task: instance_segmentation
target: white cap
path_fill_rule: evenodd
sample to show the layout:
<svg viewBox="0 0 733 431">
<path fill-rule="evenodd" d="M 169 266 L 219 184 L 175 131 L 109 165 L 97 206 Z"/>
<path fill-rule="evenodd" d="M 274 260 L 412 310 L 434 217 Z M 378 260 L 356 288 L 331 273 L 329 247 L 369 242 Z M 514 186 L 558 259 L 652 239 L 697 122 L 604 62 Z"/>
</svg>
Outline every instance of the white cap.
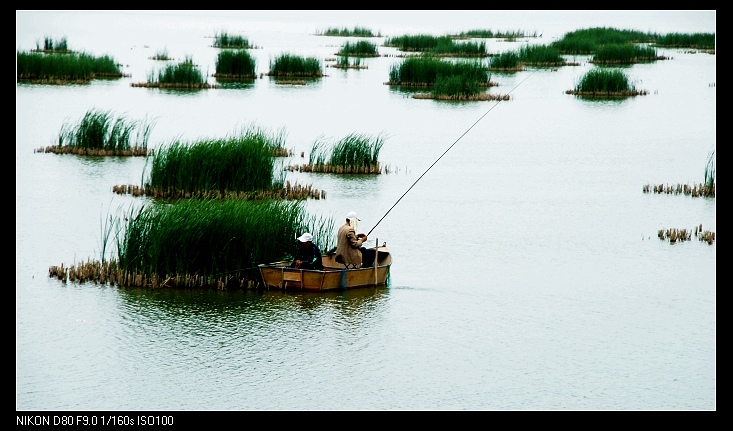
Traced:
<svg viewBox="0 0 733 431">
<path fill-rule="evenodd" d="M 347 215 L 348 220 L 349 219 L 355 219 L 359 221 L 362 221 L 357 217 L 357 213 L 353 211 L 349 212 Z"/>
<path fill-rule="evenodd" d="M 309 233 L 307 232 L 296 239 L 301 242 L 305 242 L 312 241 L 312 235 Z"/>
</svg>

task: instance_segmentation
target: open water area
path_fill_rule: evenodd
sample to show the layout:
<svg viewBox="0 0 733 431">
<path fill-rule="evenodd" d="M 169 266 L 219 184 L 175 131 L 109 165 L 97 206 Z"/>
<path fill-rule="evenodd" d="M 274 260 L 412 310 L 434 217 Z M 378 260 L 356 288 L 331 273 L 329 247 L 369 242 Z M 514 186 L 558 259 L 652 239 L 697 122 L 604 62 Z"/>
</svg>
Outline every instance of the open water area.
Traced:
<svg viewBox="0 0 733 431">
<path fill-rule="evenodd" d="M 46 37 L 67 38 L 69 49 L 114 57 L 129 77 L 80 85 L 16 84 L 16 257 L 15 364 L 16 410 L 21 411 L 515 410 L 673 410 L 716 411 L 716 241 L 711 244 L 695 239 L 674 244 L 656 237 L 661 228 L 716 230 L 716 198 L 642 192 L 645 184 L 700 184 L 716 137 L 716 55 L 682 49 L 657 49 L 669 59 L 621 68 L 632 84 L 650 94 L 615 100 L 585 99 L 566 94 L 593 65 L 587 56 L 566 57 L 579 65 L 492 74 L 490 93 L 510 94 L 510 101 L 454 102 L 413 99 L 410 91 L 386 85 L 391 66 L 403 60 L 396 49 L 381 46 L 385 37 L 412 34 L 442 35 L 477 29 L 522 30 L 539 36 L 514 40 L 485 39 L 489 53 L 518 49 L 524 44 L 547 44 L 576 29 L 599 27 L 666 33 L 716 32 L 716 11 L 16 11 L 16 50 L 31 50 Z M 379 158 L 390 173 L 356 176 L 287 172 L 287 179 L 326 191 L 326 198 L 306 201 L 307 212 L 333 218 L 338 228 L 349 211 L 356 211 L 370 239 L 386 243 L 394 257 L 389 286 L 327 293 L 148 289 L 62 282 L 48 276 L 49 267 L 100 259 L 103 224 L 111 214 L 150 201 L 112 192 L 113 185 L 142 184 L 145 158 L 96 158 L 33 152 L 53 143 L 65 121 L 76 122 L 90 109 L 110 110 L 134 119 L 156 118 L 148 143 L 153 149 L 177 139 L 222 138 L 249 124 L 287 132 L 286 146 L 296 153 L 284 163 L 303 164 L 315 139 L 339 139 L 351 133 L 386 136 Z M 302 85 L 282 85 L 266 75 L 236 88 L 178 91 L 131 87 L 167 63 L 149 59 L 164 48 L 176 62 L 189 55 L 207 76 L 213 74 L 218 51 L 212 37 L 220 31 L 249 38 L 259 74 L 281 53 L 318 57 L 324 65 L 324 77 Z M 380 57 L 362 59 L 365 70 L 328 68 L 341 45 L 361 38 L 318 36 L 320 30 L 357 26 L 373 30 Z"/>
</svg>

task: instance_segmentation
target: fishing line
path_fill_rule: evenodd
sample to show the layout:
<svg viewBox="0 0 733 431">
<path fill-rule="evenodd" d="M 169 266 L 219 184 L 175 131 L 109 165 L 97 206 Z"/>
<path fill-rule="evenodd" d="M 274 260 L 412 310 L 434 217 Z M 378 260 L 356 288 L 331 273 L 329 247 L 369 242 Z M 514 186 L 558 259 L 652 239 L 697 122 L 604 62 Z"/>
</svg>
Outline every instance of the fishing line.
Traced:
<svg viewBox="0 0 733 431">
<path fill-rule="evenodd" d="M 500 99 L 480 117 L 462 134 L 428 167 L 425 171 L 403 194 L 392 206 L 378 221 L 367 234 L 367 237 L 402 199 L 417 183 L 440 159 L 481 120 L 502 101 Z M 537 69 L 530 74 L 509 91 L 507 94 L 511 94 L 515 89 L 540 69 Z"/>
</svg>

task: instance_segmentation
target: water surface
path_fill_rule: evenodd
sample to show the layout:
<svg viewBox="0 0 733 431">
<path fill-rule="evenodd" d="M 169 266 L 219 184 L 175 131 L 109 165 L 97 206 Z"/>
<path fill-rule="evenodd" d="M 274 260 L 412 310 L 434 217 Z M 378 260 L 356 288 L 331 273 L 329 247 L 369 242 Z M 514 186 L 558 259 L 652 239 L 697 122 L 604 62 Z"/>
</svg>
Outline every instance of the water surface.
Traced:
<svg viewBox="0 0 733 431">
<path fill-rule="evenodd" d="M 659 229 L 703 227 L 716 232 L 716 199 L 641 193 L 644 184 L 702 182 L 708 154 L 716 142 L 716 55 L 661 49 L 671 59 L 623 68 L 633 83 L 651 94 L 615 101 L 587 100 L 564 94 L 593 66 L 582 56 L 569 58 L 581 65 L 492 75 L 493 91 L 512 94 L 509 102 L 454 103 L 412 99 L 409 92 L 383 85 L 398 57 L 369 58 L 363 70 L 326 69 L 326 77 L 304 86 L 281 86 L 265 76 L 242 88 L 181 92 L 131 87 L 161 64 L 148 58 L 164 47 L 176 60 L 190 54 L 204 72 L 213 73 L 217 50 L 210 46 L 217 30 L 246 35 L 255 46 L 258 72 L 268 72 L 270 60 L 283 51 L 329 59 L 348 38 L 315 36 L 327 27 L 367 27 L 388 35 L 457 32 L 478 29 L 535 31 L 543 36 L 515 42 L 487 41 L 490 52 L 517 49 L 524 43 L 548 43 L 570 31 L 595 25 L 658 32 L 715 32 L 715 11 L 342 11 L 71 12 L 16 11 L 16 49 L 31 50 L 44 36 L 67 37 L 70 48 L 118 58 L 131 77 L 79 86 L 16 85 L 16 410 L 716 410 L 716 246 L 694 240 L 672 245 L 655 237 Z M 148 290 L 62 282 L 48 277 L 48 267 L 99 258 L 103 220 L 116 211 L 146 201 L 112 193 L 113 185 L 141 183 L 146 163 L 140 158 L 97 159 L 34 153 L 34 149 L 50 145 L 65 121 L 76 121 L 93 108 L 158 119 L 150 138 L 152 148 L 178 138 L 222 137 L 249 123 L 287 131 L 287 146 L 295 149 L 294 165 L 318 137 L 339 138 L 353 132 L 388 136 L 379 158 L 393 173 L 353 177 L 288 172 L 288 178 L 327 191 L 327 199 L 307 201 L 307 211 L 341 221 L 353 209 L 371 238 L 386 242 L 393 254 L 391 286 L 333 293 L 239 292 Z"/>
</svg>

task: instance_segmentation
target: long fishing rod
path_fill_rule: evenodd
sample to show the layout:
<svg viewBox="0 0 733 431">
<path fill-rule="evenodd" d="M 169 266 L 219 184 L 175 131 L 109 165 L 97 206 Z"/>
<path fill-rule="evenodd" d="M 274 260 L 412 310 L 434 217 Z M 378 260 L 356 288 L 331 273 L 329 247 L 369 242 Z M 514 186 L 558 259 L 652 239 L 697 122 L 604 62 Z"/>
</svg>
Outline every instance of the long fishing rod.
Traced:
<svg viewBox="0 0 733 431">
<path fill-rule="evenodd" d="M 462 134 L 457 138 L 455 142 L 448 147 L 423 173 L 403 194 L 378 221 L 367 234 L 367 237 L 372 232 L 391 211 L 401 200 L 417 183 L 454 145 L 461 139 L 480 121 L 502 101 L 500 99 L 480 117 Z M 510 90 L 507 94 L 511 93 L 520 85 L 535 73 L 538 70 L 535 70 Z"/>
</svg>

